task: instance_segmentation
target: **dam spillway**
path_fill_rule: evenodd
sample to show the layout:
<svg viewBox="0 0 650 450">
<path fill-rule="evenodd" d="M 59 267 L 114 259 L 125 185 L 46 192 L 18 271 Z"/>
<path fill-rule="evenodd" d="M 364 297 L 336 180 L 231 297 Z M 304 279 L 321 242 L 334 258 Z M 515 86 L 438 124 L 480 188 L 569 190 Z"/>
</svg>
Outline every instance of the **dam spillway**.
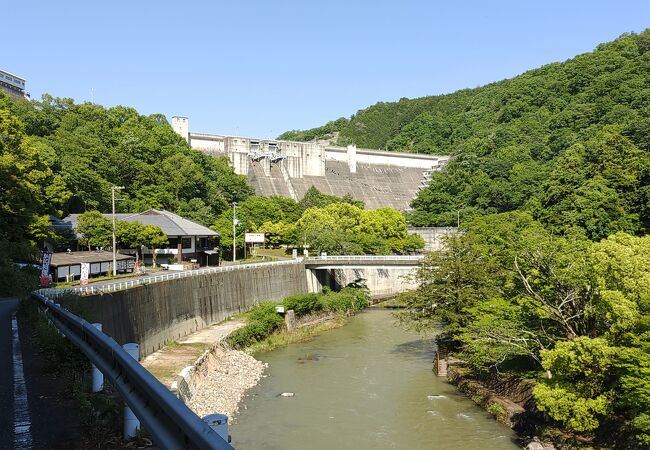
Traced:
<svg viewBox="0 0 650 450">
<path fill-rule="evenodd" d="M 216 157 L 223 156 L 229 158 L 235 173 L 247 176 L 257 195 L 268 196 L 277 195 L 300 200 L 312 185 L 324 194 L 340 196 L 348 194 L 364 202 L 368 209 L 390 207 L 400 210 L 406 210 L 421 188 L 428 186 L 432 173 L 441 170 L 448 161 L 449 156 L 442 156 L 364 149 L 358 149 L 353 145 L 342 147 L 324 145 L 319 143 L 272 140 L 189 132 L 189 123 L 186 117 L 172 117 L 173 129 L 188 142 L 192 148 Z"/>
</svg>

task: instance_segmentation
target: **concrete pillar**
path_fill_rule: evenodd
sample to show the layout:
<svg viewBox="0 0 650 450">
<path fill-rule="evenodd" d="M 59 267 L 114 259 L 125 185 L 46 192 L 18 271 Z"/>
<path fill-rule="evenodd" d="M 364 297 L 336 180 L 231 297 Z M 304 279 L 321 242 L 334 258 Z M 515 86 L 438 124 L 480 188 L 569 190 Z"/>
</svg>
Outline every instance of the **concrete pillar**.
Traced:
<svg viewBox="0 0 650 450">
<path fill-rule="evenodd" d="M 178 239 L 177 248 L 177 258 L 176 262 L 177 264 L 181 264 L 183 259 L 182 254 L 182 239 L 179 235 Z"/>
<path fill-rule="evenodd" d="M 356 145 L 348 145 L 347 148 L 347 156 L 350 173 L 356 173 L 357 171 L 357 155 L 356 157 L 357 150 Z"/>
<path fill-rule="evenodd" d="M 172 127 L 174 131 L 182 137 L 185 141 L 189 143 L 189 119 L 186 117 L 176 116 L 172 116 Z"/>
<path fill-rule="evenodd" d="M 125 404 L 124 409 L 124 440 L 135 438 L 140 428 L 140 422 L 130 408 Z M 136 343 L 128 343 L 123 345 L 124 350 L 137 361 L 139 361 L 139 345 Z"/>
<path fill-rule="evenodd" d="M 296 329 L 297 324 L 295 312 L 294 310 L 288 310 L 285 314 L 284 318 L 288 333 L 289 332 L 291 332 Z"/>
<path fill-rule="evenodd" d="M 92 392 L 96 393 L 102 391 L 104 384 L 104 377 L 101 371 L 94 365 L 92 365 Z M 96 328 L 101 332 L 102 330 L 102 323 L 93 323 L 92 325 Z"/>
</svg>

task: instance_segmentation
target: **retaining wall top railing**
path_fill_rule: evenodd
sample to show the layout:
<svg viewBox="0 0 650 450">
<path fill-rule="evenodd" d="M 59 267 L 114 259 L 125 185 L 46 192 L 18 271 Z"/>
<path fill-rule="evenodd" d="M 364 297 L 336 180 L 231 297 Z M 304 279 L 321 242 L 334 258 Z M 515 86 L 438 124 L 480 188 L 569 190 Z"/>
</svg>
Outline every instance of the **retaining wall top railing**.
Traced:
<svg viewBox="0 0 650 450">
<path fill-rule="evenodd" d="M 90 295 L 113 292 L 132 288 L 138 286 L 161 282 L 175 279 L 198 276 L 207 274 L 243 270 L 248 270 L 265 267 L 299 264 L 302 263 L 302 259 L 294 259 L 290 260 L 267 262 L 225 266 L 214 267 L 178 272 L 172 272 L 151 276 L 107 284 L 82 286 L 67 288 L 43 288 L 35 292 L 49 298 L 58 298 L 66 294 L 85 295 Z"/>
</svg>

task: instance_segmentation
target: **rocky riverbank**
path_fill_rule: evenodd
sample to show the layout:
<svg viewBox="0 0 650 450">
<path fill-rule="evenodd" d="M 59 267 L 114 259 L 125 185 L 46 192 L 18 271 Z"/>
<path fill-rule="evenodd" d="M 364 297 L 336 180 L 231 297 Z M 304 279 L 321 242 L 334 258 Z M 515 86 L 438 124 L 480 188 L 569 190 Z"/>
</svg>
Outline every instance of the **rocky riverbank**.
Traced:
<svg viewBox="0 0 650 450">
<path fill-rule="evenodd" d="M 188 373 L 184 374 L 183 380 L 178 385 L 179 395 L 197 415 L 202 416 L 217 412 L 232 417 L 237 413 L 239 404 L 248 389 L 254 387 L 263 375 L 266 365 L 247 354 L 241 351 L 232 350 L 216 345 L 203 356 Z"/>
</svg>

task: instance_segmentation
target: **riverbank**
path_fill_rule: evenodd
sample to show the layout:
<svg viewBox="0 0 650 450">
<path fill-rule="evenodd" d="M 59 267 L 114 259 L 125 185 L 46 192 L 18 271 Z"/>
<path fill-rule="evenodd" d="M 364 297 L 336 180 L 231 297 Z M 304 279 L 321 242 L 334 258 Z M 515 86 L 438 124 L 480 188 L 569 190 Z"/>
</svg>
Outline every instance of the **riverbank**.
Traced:
<svg viewBox="0 0 650 450">
<path fill-rule="evenodd" d="M 233 350 L 223 343 L 227 335 L 225 335 L 190 366 L 183 369 L 171 387 L 183 401 L 200 417 L 217 412 L 232 418 L 239 412 L 239 406 L 249 390 L 257 385 L 264 376 L 267 365 L 255 358 L 253 354 L 268 351 L 295 343 L 307 341 L 324 332 L 342 326 L 347 322 L 347 318 L 340 314 L 325 313 L 325 314 L 305 316 L 298 321 L 295 330 L 290 332 L 283 330 L 275 332 L 265 339 L 250 346 L 243 350 Z"/>
</svg>

